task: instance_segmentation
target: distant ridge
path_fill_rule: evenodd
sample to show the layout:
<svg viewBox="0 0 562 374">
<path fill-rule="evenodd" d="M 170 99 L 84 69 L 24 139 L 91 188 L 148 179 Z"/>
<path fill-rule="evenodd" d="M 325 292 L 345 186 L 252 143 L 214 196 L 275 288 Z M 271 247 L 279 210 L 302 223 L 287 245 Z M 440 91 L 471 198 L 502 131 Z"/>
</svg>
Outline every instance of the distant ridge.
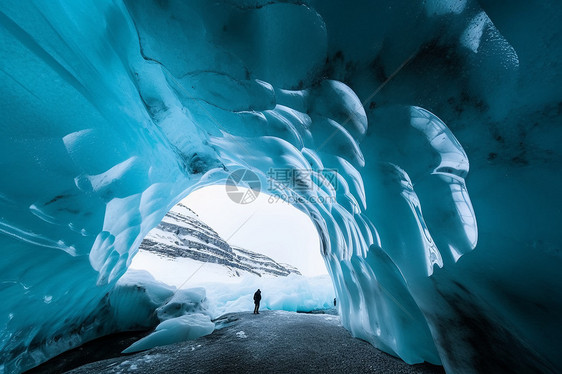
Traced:
<svg viewBox="0 0 562 374">
<path fill-rule="evenodd" d="M 288 264 L 281 264 L 266 256 L 242 248 L 231 246 L 210 227 L 201 221 L 195 212 L 183 204 L 179 203 L 170 210 L 159 225 L 148 233 L 140 246 L 140 250 L 151 252 L 170 258 L 187 258 L 200 262 L 207 262 L 221 265 L 228 269 L 233 276 L 241 276 L 244 272 L 260 276 L 266 275 L 275 276 L 287 276 L 291 273 L 301 275 L 297 268 Z"/>
</svg>

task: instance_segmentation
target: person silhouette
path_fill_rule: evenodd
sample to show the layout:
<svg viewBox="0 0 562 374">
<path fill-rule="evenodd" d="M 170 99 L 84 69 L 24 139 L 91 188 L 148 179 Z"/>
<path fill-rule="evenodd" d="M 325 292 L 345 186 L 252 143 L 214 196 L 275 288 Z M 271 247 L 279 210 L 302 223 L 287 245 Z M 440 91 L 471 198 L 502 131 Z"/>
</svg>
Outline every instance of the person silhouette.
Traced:
<svg viewBox="0 0 562 374">
<path fill-rule="evenodd" d="M 255 306 L 254 310 L 254 314 L 259 314 L 259 309 L 261 298 L 261 292 L 259 288 L 254 294 L 254 302 Z"/>
</svg>

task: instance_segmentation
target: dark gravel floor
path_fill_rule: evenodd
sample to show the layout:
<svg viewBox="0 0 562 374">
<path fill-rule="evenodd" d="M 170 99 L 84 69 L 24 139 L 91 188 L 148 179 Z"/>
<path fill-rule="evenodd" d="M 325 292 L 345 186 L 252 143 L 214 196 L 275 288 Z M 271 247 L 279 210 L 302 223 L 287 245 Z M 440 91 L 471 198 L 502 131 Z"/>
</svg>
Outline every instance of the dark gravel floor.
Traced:
<svg viewBox="0 0 562 374">
<path fill-rule="evenodd" d="M 60 374 L 89 363 L 116 357 L 122 357 L 121 352 L 136 341 L 149 334 L 151 331 L 135 331 L 131 332 L 125 332 L 117 333 L 105 336 L 86 343 L 78 347 L 63 353 L 36 367 L 25 372 L 24 374 Z"/>
<path fill-rule="evenodd" d="M 441 367 L 425 364 L 411 366 L 376 349 L 368 343 L 351 337 L 348 331 L 340 325 L 338 316 L 326 314 L 305 314 L 277 311 L 264 311 L 257 315 L 250 313 L 234 313 L 225 315 L 216 321 L 218 329 L 213 334 L 196 340 L 152 349 L 144 352 L 91 363 L 75 369 L 72 373 L 244 373 L 445 373 Z"/>
</svg>

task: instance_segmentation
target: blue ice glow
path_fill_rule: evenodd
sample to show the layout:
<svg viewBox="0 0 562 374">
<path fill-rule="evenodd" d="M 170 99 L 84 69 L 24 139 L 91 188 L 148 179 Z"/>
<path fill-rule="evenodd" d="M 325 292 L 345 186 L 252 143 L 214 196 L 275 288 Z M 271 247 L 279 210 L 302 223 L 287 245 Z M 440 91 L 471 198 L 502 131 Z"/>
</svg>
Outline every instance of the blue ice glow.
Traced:
<svg viewBox="0 0 562 374">
<path fill-rule="evenodd" d="M 0 251 L 0 366 L 5 372 L 20 372 L 97 335 L 131 327 L 115 323 L 107 296 L 130 264 L 142 239 L 174 204 L 199 187 L 224 183 L 231 171 L 246 167 L 264 179 L 271 168 L 310 169 L 314 188 L 276 190 L 312 219 L 319 233 L 323 257 L 337 294 L 343 323 L 353 334 L 410 363 L 442 363 L 448 372 L 561 371 L 560 235 L 560 129 L 562 5 L 554 1 L 512 3 L 509 11 L 497 0 L 369 1 L 257 1 L 56 0 L 47 2 L 3 1 L 0 7 L 0 131 Z"/>
</svg>

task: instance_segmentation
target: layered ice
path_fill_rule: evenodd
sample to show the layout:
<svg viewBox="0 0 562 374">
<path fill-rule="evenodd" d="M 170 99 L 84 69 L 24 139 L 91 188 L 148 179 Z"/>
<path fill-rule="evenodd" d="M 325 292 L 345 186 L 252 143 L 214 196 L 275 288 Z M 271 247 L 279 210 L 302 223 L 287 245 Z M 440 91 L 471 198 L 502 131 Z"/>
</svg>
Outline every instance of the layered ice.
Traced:
<svg viewBox="0 0 562 374">
<path fill-rule="evenodd" d="M 194 314 L 189 314 L 163 321 L 157 326 L 155 331 L 149 335 L 137 341 L 123 351 L 123 353 L 131 353 L 149 349 L 157 346 L 161 346 L 189 340 L 193 340 L 199 337 L 207 335 L 213 332 L 215 327 L 214 323 L 210 321 L 209 317 L 202 314 L 196 313 Z"/>
<path fill-rule="evenodd" d="M 165 345 L 187 340 L 192 340 L 211 333 L 214 329 L 214 324 L 211 320 L 211 315 L 208 310 L 206 293 L 204 288 L 179 289 L 156 280 L 151 274 L 143 270 L 129 270 L 117 283 L 106 299 L 106 307 L 108 316 L 102 316 L 108 320 L 109 324 L 103 327 L 105 333 L 130 330 L 150 329 L 155 327 L 154 331 L 147 336 L 135 342 L 122 352 L 127 353 L 145 350 L 156 346 Z"/>
<path fill-rule="evenodd" d="M 7 373 L 26 370 L 63 351 L 128 323 L 158 323 L 131 307 L 118 284 L 142 240 L 174 204 L 198 187 L 225 182 L 230 172 L 243 167 L 256 173 L 264 185 L 309 215 L 319 231 L 322 252 L 336 293 L 343 324 L 355 335 L 410 363 L 426 361 L 443 365 L 448 372 L 560 371 L 561 301 L 560 252 L 560 134 L 562 50 L 560 44 L 562 7 L 556 1 L 503 3 L 495 0 L 373 1 L 190 1 L 4 1 L 0 6 L 0 107 L 2 115 L 0 202 L 0 299 L 0 368 Z M 268 179 L 271 170 L 308 171 L 296 186 Z M 173 291 L 163 288 L 159 294 L 143 296 L 151 306 Z M 131 319 L 113 315 L 112 304 Z"/>
</svg>

